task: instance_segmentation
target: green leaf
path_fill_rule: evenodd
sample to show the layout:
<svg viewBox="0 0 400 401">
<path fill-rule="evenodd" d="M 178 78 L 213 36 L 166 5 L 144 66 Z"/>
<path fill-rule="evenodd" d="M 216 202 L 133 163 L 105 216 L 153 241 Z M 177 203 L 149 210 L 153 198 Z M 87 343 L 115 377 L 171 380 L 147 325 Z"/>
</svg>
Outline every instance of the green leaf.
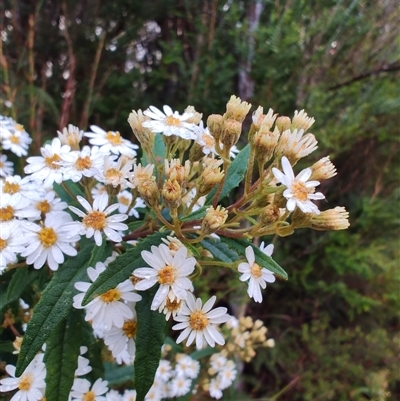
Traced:
<svg viewBox="0 0 400 401">
<path fill-rule="evenodd" d="M 108 248 L 104 241 L 101 247 L 97 247 L 92 243 L 79 251 L 78 255 L 67 260 L 54 274 L 49 284 L 43 292 L 40 300 L 36 306 L 24 336 L 18 360 L 16 372 L 17 376 L 21 375 L 31 361 L 47 339 L 62 320 L 66 318 L 71 308 L 74 295 L 78 292 L 74 287 L 75 282 L 87 280 L 86 268 L 89 266 L 94 266 L 96 262 L 105 258 L 105 252 Z"/>
<path fill-rule="evenodd" d="M 66 203 L 71 204 L 78 205 L 78 202 L 76 200 L 76 196 L 79 195 L 85 197 L 83 190 L 82 192 L 82 187 L 78 184 L 70 180 L 66 181 L 64 181 L 62 185 L 55 183 L 53 185 L 53 189 L 62 200 L 68 202 Z M 70 195 L 73 194 L 74 196 Z"/>
<path fill-rule="evenodd" d="M 248 162 L 250 155 L 250 146 L 248 143 L 240 152 L 233 161 L 229 167 L 227 173 L 226 179 L 223 188 L 219 197 L 219 200 L 221 200 L 230 194 L 233 189 L 237 188 L 240 183 L 243 179 L 248 167 Z M 216 193 L 217 188 L 214 188 L 207 196 L 205 204 L 211 204 Z"/>
<path fill-rule="evenodd" d="M 164 343 L 166 322 L 164 314 L 157 311 L 152 311 L 150 307 L 157 289 L 154 287 L 147 291 L 141 292 L 142 300 L 136 304 L 137 320 L 136 347 L 136 353 L 134 365 L 135 373 L 135 385 L 137 393 L 136 401 L 143 401 L 146 395 L 153 383 L 155 375 L 161 355 L 161 348 Z"/>
<path fill-rule="evenodd" d="M 153 153 L 157 161 L 158 166 L 159 165 L 164 163 L 165 156 L 166 152 L 166 147 L 164 141 L 162 137 L 162 134 L 156 134 L 154 143 L 153 148 Z M 147 156 L 144 152 L 143 155 L 141 159 L 142 166 L 146 166 L 147 164 L 151 164 L 155 162 L 152 160 L 147 160 Z M 157 173 L 157 171 L 154 172 Z"/>
<path fill-rule="evenodd" d="M 190 354 L 190 357 L 196 360 L 198 360 L 202 358 L 210 356 L 218 352 L 215 348 L 207 347 L 206 348 L 198 350 L 195 351 Z"/>
<path fill-rule="evenodd" d="M 104 363 L 105 371 L 104 379 L 107 380 L 109 385 L 113 386 L 123 384 L 133 380 L 134 376 L 134 366 L 130 365 L 124 366 L 119 366 L 114 363 Z"/>
<path fill-rule="evenodd" d="M 204 249 L 208 250 L 213 256 L 215 258 L 223 262 L 228 263 L 232 263 L 238 260 L 239 257 L 237 253 L 231 249 L 230 249 L 228 245 L 213 238 L 204 238 L 200 243 Z"/>
<path fill-rule="evenodd" d="M 208 206 L 204 206 L 200 208 L 191 213 L 187 216 L 179 217 L 179 220 L 183 222 L 186 221 L 191 221 L 196 220 L 203 219 L 206 214 L 206 210 L 208 209 Z"/>
<path fill-rule="evenodd" d="M 246 240 L 242 239 L 234 239 L 225 237 L 221 237 L 221 241 L 228 245 L 228 247 L 235 250 L 240 256 L 245 256 L 245 250 L 249 245 L 253 248 L 255 256 L 257 262 L 261 267 L 266 268 L 286 280 L 288 279 L 288 275 L 272 258 L 266 255 L 256 246 L 252 243 Z"/>
<path fill-rule="evenodd" d="M 107 268 L 89 288 L 82 303 L 84 306 L 97 296 L 113 288 L 130 277 L 135 269 L 139 267 L 144 267 L 148 265 L 142 258 L 140 253 L 144 250 L 150 250 L 152 245 L 158 246 L 162 243 L 161 239 L 166 238 L 169 234 L 169 230 L 164 232 L 158 232 L 149 236 L 142 240 L 139 240 L 135 247 L 129 249 L 123 254 L 117 257 L 114 261 L 109 264 Z"/>
<path fill-rule="evenodd" d="M 47 372 L 46 377 L 46 401 L 67 401 L 72 386 L 74 381 L 74 373 L 78 365 L 78 357 L 80 354 L 80 348 L 82 337 L 82 326 L 83 322 L 82 311 L 75 310 L 71 310 L 67 318 L 61 321 L 46 341 L 46 348 L 44 360 Z"/>
</svg>

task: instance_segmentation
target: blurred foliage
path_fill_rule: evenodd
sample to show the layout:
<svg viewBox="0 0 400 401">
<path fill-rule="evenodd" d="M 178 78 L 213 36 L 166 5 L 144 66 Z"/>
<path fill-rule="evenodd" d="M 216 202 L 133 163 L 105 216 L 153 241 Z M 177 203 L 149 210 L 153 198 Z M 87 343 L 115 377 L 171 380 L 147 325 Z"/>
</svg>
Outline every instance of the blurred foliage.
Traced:
<svg viewBox="0 0 400 401">
<path fill-rule="evenodd" d="M 275 257 L 289 274 L 289 281 L 268 286 L 263 305 L 241 305 L 246 298 L 244 291 L 234 297 L 230 287 L 238 287 L 233 277 L 218 277 L 211 291 L 220 293 L 236 312 L 246 312 L 264 320 L 277 346 L 259 353 L 251 365 L 245 366 L 240 389 L 250 396 L 282 401 L 331 400 L 392 400 L 400 398 L 399 336 L 400 279 L 399 230 L 399 83 L 400 57 L 397 23 L 399 12 L 395 1 L 331 0 L 323 1 L 259 0 L 195 0 L 121 0 L 110 2 L 95 0 L 52 1 L 48 0 L 6 0 L 3 5 L 1 64 L 1 113 L 11 115 L 33 135 L 32 153 L 37 153 L 44 139 L 52 138 L 57 130 L 70 122 L 84 129 L 94 123 L 133 138 L 126 120 L 130 110 L 168 104 L 180 111 L 190 103 L 207 116 L 211 113 L 222 113 L 230 94 L 239 95 L 243 79 L 251 89 L 244 98 L 285 115 L 303 107 L 316 121 L 314 129 L 321 148 L 307 160 L 307 165 L 329 153 L 338 170 L 338 175 L 321 186 L 329 204 L 345 206 L 350 213 L 351 227 L 346 232 L 322 233 L 304 232 L 275 242 Z M 306 166 L 304 160 L 296 169 Z"/>
</svg>

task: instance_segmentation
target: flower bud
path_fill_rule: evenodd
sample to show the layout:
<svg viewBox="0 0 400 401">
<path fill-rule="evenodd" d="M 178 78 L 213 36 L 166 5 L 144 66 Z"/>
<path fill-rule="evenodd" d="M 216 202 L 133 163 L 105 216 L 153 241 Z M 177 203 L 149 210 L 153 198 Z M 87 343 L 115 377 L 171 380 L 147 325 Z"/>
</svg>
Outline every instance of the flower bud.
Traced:
<svg viewBox="0 0 400 401">
<path fill-rule="evenodd" d="M 294 116 L 292 120 L 292 124 L 291 128 L 294 129 L 298 129 L 298 130 L 302 129 L 306 131 L 310 128 L 315 121 L 315 119 L 311 117 L 308 117 L 307 113 L 303 110 L 302 109 L 299 113 L 296 109 Z"/>
<path fill-rule="evenodd" d="M 276 126 L 279 130 L 281 133 L 291 128 L 291 121 L 289 117 L 285 116 L 281 116 L 276 119 Z"/>
<path fill-rule="evenodd" d="M 233 119 L 237 121 L 238 122 L 242 123 L 244 120 L 251 107 L 251 104 L 241 100 L 240 98 L 233 95 L 232 95 L 226 106 L 226 112 L 223 117 L 225 118 L 223 119 Z"/>
<path fill-rule="evenodd" d="M 221 141 L 223 145 L 229 148 L 236 144 L 240 137 L 241 132 L 242 128 L 242 123 L 237 121 L 233 119 L 228 119 L 224 121 L 223 125 L 223 129 L 220 137 L 220 141 Z"/>
<path fill-rule="evenodd" d="M 268 130 L 270 130 L 276 120 L 277 114 L 273 114 L 273 109 L 272 111 L 271 107 L 266 115 L 263 114 L 263 107 L 259 106 L 252 116 L 252 121 L 256 131 L 260 130 L 262 126 L 266 126 Z"/>
<path fill-rule="evenodd" d="M 214 165 L 210 165 L 205 168 L 202 173 L 198 180 L 197 187 L 197 192 L 199 196 L 203 196 L 210 192 L 213 188 L 221 182 L 224 176 L 224 172 L 221 171 L 218 166 Z"/>
<path fill-rule="evenodd" d="M 335 207 L 334 209 L 330 209 L 322 212 L 318 215 L 313 214 L 308 226 L 316 230 L 322 231 L 331 230 L 340 230 L 347 229 L 350 225 L 348 218 L 349 218 L 349 214 L 344 207 Z"/>
<path fill-rule="evenodd" d="M 134 134 L 142 146 L 148 149 L 152 148 L 154 142 L 155 134 L 147 128 L 143 127 L 142 123 L 150 119 L 150 118 L 144 115 L 140 109 L 136 112 L 134 109 L 130 114 L 128 120 Z"/>
<path fill-rule="evenodd" d="M 311 166 L 312 173 L 310 179 L 311 180 L 321 181 L 324 180 L 328 179 L 336 175 L 337 173 L 336 168 L 332 163 L 330 160 L 329 156 L 328 156 L 321 159 L 317 162 Z"/>
<path fill-rule="evenodd" d="M 211 135 L 215 138 L 216 142 L 217 140 L 218 142 L 221 135 L 223 126 L 223 117 L 217 114 L 213 114 L 208 117 L 207 122 L 207 126 Z"/>
<path fill-rule="evenodd" d="M 71 150 L 79 150 L 80 148 L 79 144 L 83 136 L 83 131 L 79 130 L 79 128 L 70 124 L 69 123 L 68 128 L 64 127 L 62 131 L 63 132 L 58 131 L 58 136 L 63 146 L 64 145 L 69 145 L 71 148 Z M 21 127 L 22 127 L 22 131 L 23 127 L 18 124 L 17 125 Z"/>
<path fill-rule="evenodd" d="M 190 162 L 188 159 L 183 167 L 181 164 L 180 159 L 173 159 L 169 162 L 165 159 L 164 163 L 165 165 L 165 173 L 168 179 L 175 180 L 183 187 L 186 183 L 188 179 L 190 171 Z"/>
<path fill-rule="evenodd" d="M 203 234 L 209 234 L 215 232 L 222 227 L 226 220 L 228 216 L 228 212 L 224 207 L 219 206 L 215 209 L 211 206 L 207 211 L 206 215 L 202 222 L 201 230 Z"/>
<path fill-rule="evenodd" d="M 278 206 L 274 204 L 269 204 L 271 205 L 268 205 L 263 209 L 261 213 L 260 218 L 263 224 L 268 225 L 269 225 L 279 220 L 280 216 L 280 210 Z"/>
<path fill-rule="evenodd" d="M 197 125 L 199 124 L 202 119 L 202 113 L 197 112 L 193 106 L 189 105 L 184 111 L 184 113 L 193 114 L 191 115 L 193 116 L 186 120 L 187 123 L 191 123 Z"/>
<path fill-rule="evenodd" d="M 161 193 L 165 203 L 169 208 L 177 208 L 180 204 L 182 200 L 182 192 L 181 187 L 178 182 L 177 180 L 167 179 L 164 183 Z"/>
<path fill-rule="evenodd" d="M 253 141 L 255 152 L 255 156 L 259 163 L 263 165 L 270 160 L 273 154 L 275 148 L 278 142 L 279 136 L 279 132 L 277 128 L 273 132 L 269 131 L 268 127 L 265 125 L 260 128 L 260 130 L 254 135 Z"/>
<path fill-rule="evenodd" d="M 139 185 L 138 183 L 137 189 L 143 199 L 149 207 L 153 207 L 157 205 L 158 205 L 159 199 L 159 192 L 157 186 L 157 185 L 153 179 L 145 179 L 147 178 L 140 180 Z"/>
</svg>

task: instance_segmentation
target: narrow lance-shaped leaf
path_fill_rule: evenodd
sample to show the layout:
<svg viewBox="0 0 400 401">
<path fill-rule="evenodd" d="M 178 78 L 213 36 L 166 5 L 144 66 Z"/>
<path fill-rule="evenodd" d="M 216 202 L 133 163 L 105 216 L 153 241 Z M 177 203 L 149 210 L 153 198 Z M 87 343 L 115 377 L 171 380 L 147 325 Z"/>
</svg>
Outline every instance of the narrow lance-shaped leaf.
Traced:
<svg viewBox="0 0 400 401">
<path fill-rule="evenodd" d="M 234 249 L 240 256 L 245 256 L 245 250 L 249 245 L 253 248 L 255 255 L 256 260 L 259 265 L 271 271 L 286 280 L 288 279 L 288 275 L 272 258 L 266 255 L 256 246 L 252 243 L 246 240 L 242 239 L 236 239 L 221 237 L 221 241 L 228 245 L 230 249 Z"/>
<path fill-rule="evenodd" d="M 219 201 L 227 196 L 228 196 L 233 189 L 237 188 L 240 183 L 243 179 L 248 167 L 248 162 L 250 154 L 250 146 L 249 144 L 245 146 L 235 158 L 229 167 L 227 173 L 226 179 L 222 190 L 219 196 Z M 216 193 L 216 189 L 215 187 L 207 196 L 205 204 L 211 204 Z"/>
<path fill-rule="evenodd" d="M 140 253 L 144 250 L 150 250 L 152 245 L 158 246 L 162 243 L 161 239 L 166 238 L 169 233 L 170 232 L 167 231 L 163 232 L 158 232 L 149 236 L 142 240 L 139 240 L 135 247 L 129 249 L 123 254 L 119 256 L 112 262 L 108 265 L 106 269 L 89 288 L 82 303 L 84 306 L 97 296 L 98 296 L 113 288 L 130 277 L 135 269 L 139 267 L 144 267 L 148 265 L 142 258 Z"/>
<path fill-rule="evenodd" d="M 34 357 L 55 328 L 68 314 L 72 306 L 72 300 L 77 291 L 74 287 L 75 282 L 85 280 L 87 276 L 86 272 L 86 268 L 105 258 L 105 252 L 106 246 L 104 242 L 101 247 L 97 247 L 91 244 L 80 250 L 77 256 L 68 259 L 54 274 L 49 284 L 43 292 L 40 300 L 36 306 L 24 336 L 18 360 L 16 372 L 17 376 L 21 375 L 30 362 Z"/>
<path fill-rule="evenodd" d="M 67 401 L 74 379 L 74 374 L 78 364 L 78 357 L 80 354 L 80 348 L 82 336 L 82 328 L 83 320 L 82 311 L 75 310 L 71 310 L 66 319 L 62 320 L 51 334 L 46 343 L 46 348 L 44 360 L 47 372 L 46 377 L 46 401 Z"/>
<path fill-rule="evenodd" d="M 229 246 L 219 240 L 216 240 L 212 238 L 204 238 L 200 243 L 204 249 L 208 250 L 216 259 L 226 263 L 232 263 L 238 260 L 238 255 L 236 252 L 229 248 Z"/>
<path fill-rule="evenodd" d="M 136 353 L 134 365 L 135 375 L 135 385 L 137 393 L 136 401 L 143 401 L 146 395 L 153 383 L 155 375 L 161 355 L 161 348 L 164 342 L 165 336 L 165 330 L 166 322 L 164 314 L 150 309 L 157 288 L 151 288 L 150 290 L 141 292 L 142 300 L 136 304 L 137 320 L 136 347 Z"/>
</svg>

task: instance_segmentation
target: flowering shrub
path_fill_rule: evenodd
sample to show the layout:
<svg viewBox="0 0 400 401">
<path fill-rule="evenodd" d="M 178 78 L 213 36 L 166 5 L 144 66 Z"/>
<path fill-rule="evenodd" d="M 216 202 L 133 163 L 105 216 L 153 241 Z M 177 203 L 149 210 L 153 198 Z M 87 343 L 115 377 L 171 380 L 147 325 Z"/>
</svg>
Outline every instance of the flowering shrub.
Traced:
<svg viewBox="0 0 400 401">
<path fill-rule="evenodd" d="M 220 399 L 223 390 L 231 386 L 237 374 L 236 361 L 251 361 L 258 346 L 273 346 L 273 339 L 266 339 L 266 329 L 261 322 L 242 317 L 238 320 L 228 314 L 228 308 L 216 305 L 216 295 L 205 301 L 195 295 L 199 290 L 199 277 L 215 277 L 219 269 L 227 269 L 246 287 L 249 297 L 260 304 L 267 284 L 288 276 L 272 258 L 273 245 L 255 245 L 253 239 L 270 235 L 289 236 L 297 229 L 338 230 L 348 228 L 348 214 L 342 207 L 321 211 L 315 202 L 325 197 L 315 190 L 320 182 L 335 175 L 337 171 L 327 156 L 296 175 L 293 169 L 297 162 L 317 149 L 317 140 L 308 130 L 314 122 L 304 111 L 296 112 L 293 118 L 278 116 L 270 109 L 266 115 L 259 106 L 253 114 L 246 145 L 241 151 L 236 146 L 242 132 L 242 124 L 252 105 L 232 96 L 223 115 L 209 115 L 206 128 L 201 115 L 190 105 L 182 115 L 165 105 L 162 111 L 152 106 L 146 111 L 132 111 L 128 120 L 141 148 L 114 132 L 91 126 L 91 133 L 70 125 L 40 149 L 42 156 L 27 157 L 24 178 L 13 174 L 13 165 L 3 153 L 0 157 L 1 192 L 0 211 L 0 268 L 8 290 L 0 305 L 2 309 L 14 305 L 35 281 L 41 296 L 33 310 L 21 300 L 29 316 L 23 337 L 14 326 L 15 315 L 8 309 L 3 325 L 12 327 L 17 337 L 14 345 L 19 356 L 17 366 L 8 365 L 6 371 L 11 377 L 0 380 L 0 392 L 17 390 L 12 399 L 47 400 L 135 400 L 172 398 L 202 391 Z M 135 388 L 122 394 L 108 387 L 108 381 L 94 373 L 86 352 L 94 358 L 100 338 L 107 353 L 102 358 L 130 369 Z M 0 135 L 2 148 L 25 157 L 31 139 L 22 127 L 9 118 L 2 118 Z M 166 335 L 167 320 L 174 321 L 171 335 L 176 341 Z M 86 137 L 90 145 L 83 144 Z"/>
</svg>

